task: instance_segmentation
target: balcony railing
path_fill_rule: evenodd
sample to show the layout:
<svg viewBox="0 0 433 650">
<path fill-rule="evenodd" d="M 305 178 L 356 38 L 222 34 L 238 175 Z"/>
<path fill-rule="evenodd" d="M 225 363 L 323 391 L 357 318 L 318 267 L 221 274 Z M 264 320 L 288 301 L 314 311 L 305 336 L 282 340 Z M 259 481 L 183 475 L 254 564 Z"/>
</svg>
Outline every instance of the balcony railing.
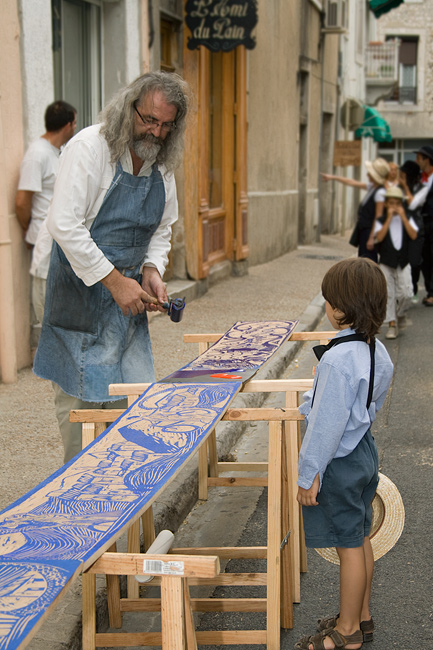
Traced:
<svg viewBox="0 0 433 650">
<path fill-rule="evenodd" d="M 367 84 L 371 79 L 375 82 L 383 81 L 392 83 L 398 81 L 399 49 L 400 42 L 398 38 L 381 43 L 370 43 L 366 46 L 365 67 L 365 72 Z"/>
</svg>

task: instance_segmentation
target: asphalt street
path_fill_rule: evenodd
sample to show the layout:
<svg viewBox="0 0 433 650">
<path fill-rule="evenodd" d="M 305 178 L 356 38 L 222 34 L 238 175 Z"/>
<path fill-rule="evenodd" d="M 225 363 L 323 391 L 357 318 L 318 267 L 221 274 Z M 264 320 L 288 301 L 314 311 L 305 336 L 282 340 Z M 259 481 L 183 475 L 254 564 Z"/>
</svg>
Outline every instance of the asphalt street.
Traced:
<svg viewBox="0 0 433 650">
<path fill-rule="evenodd" d="M 429 495 L 432 485 L 433 452 L 431 418 L 431 408 L 433 387 L 432 362 L 432 311 L 418 303 L 411 308 L 408 328 L 394 341 L 384 341 L 385 328 L 378 338 L 386 344 L 395 367 L 393 382 L 386 401 L 373 427 L 373 431 L 379 450 L 380 470 L 396 484 L 402 496 L 405 508 L 405 526 L 402 536 L 393 549 L 376 562 L 372 599 L 372 613 L 376 626 L 373 644 L 364 646 L 376 650 L 414 650 L 431 647 L 433 640 L 433 627 L 432 542 L 433 512 Z M 301 603 L 294 606 L 294 628 L 282 632 L 280 647 L 289 650 L 302 635 L 315 633 L 316 619 L 338 613 L 339 581 L 338 567 L 321 558 L 314 550 L 308 549 L 308 572 L 301 575 Z M 265 626 L 265 617 L 260 615 L 230 614 L 230 620 L 207 614 L 202 618 L 200 629 L 252 629 Z M 243 530 L 239 545 L 266 544 L 266 491 L 258 499 L 257 507 Z M 311 369 L 315 362 L 310 345 L 305 345 L 298 359 L 290 365 L 285 375 L 290 378 L 311 376 Z M 253 570 L 233 560 L 226 569 L 233 572 Z M 243 650 L 266 648 L 265 646 L 245 645 L 237 646 Z M 325 318 L 320 329 L 331 329 Z M 236 597 L 242 595 L 226 591 L 226 596 Z M 260 595 L 252 591 L 244 597 Z M 212 646 L 214 650 L 222 650 L 223 646 Z"/>
</svg>

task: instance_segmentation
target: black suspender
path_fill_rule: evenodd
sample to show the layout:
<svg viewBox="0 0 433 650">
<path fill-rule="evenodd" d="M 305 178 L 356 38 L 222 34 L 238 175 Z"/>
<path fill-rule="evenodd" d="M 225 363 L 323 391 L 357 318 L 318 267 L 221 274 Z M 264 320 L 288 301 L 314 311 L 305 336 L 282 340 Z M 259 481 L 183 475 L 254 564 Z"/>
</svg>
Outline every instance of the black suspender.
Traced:
<svg viewBox="0 0 433 650">
<path fill-rule="evenodd" d="M 322 345 L 314 346 L 313 351 L 319 361 L 324 353 L 336 345 L 347 342 L 354 341 L 361 341 L 367 343 L 370 349 L 370 358 L 371 362 L 370 371 L 369 388 L 366 408 L 368 410 L 371 404 L 373 392 L 374 384 L 375 358 L 375 338 L 371 336 L 370 343 L 367 342 L 367 337 L 360 334 L 354 334 L 346 336 L 332 339 L 327 345 Z M 315 392 L 314 390 L 311 406 L 313 405 Z"/>
</svg>

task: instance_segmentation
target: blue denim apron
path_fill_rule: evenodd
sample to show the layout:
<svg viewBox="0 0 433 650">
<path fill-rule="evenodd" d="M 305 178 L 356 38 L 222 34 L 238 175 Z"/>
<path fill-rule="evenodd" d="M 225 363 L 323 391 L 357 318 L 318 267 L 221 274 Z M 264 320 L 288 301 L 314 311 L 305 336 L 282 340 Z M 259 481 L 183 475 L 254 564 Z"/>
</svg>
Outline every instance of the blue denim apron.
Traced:
<svg viewBox="0 0 433 650">
<path fill-rule="evenodd" d="M 34 372 L 40 377 L 54 381 L 68 394 L 83 400 L 98 402 L 114 401 L 122 398 L 108 396 L 109 383 L 154 382 L 153 360 L 146 313 L 125 317 L 109 291 L 99 282 L 89 288 L 76 276 L 60 246 L 54 242 L 51 256 L 49 274 L 47 280 L 47 295 L 43 326 L 34 363 Z M 93 240 L 111 263 L 124 275 L 135 279 L 141 283 L 140 269 L 151 239 L 160 224 L 165 205 L 165 191 L 162 175 L 155 164 L 150 176 L 135 176 L 124 172 L 119 161 L 113 180 L 90 230 Z"/>
</svg>

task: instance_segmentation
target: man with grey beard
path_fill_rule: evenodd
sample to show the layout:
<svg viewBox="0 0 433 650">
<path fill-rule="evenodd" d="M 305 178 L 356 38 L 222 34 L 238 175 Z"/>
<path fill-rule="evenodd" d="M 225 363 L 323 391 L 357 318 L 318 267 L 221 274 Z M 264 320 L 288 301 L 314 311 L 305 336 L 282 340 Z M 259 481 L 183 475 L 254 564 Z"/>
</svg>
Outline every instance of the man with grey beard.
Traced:
<svg viewBox="0 0 433 650">
<path fill-rule="evenodd" d="M 62 154 L 52 201 L 45 226 L 54 240 L 50 262 L 44 320 L 34 366 L 36 375 L 53 381 L 57 416 L 64 445 L 66 462 L 81 450 L 81 425 L 68 423 L 71 409 L 113 407 L 112 402 L 119 399 L 108 395 L 109 383 L 154 382 L 153 362 L 146 311 L 162 311 L 168 296 L 162 278 L 168 260 L 172 225 L 177 219 L 177 200 L 173 171 L 181 161 L 188 102 L 186 83 L 177 75 L 153 71 L 142 76 L 118 93 L 101 113 L 101 123 L 84 129 L 70 141 Z M 115 406 L 126 406 L 125 399 Z"/>
</svg>

